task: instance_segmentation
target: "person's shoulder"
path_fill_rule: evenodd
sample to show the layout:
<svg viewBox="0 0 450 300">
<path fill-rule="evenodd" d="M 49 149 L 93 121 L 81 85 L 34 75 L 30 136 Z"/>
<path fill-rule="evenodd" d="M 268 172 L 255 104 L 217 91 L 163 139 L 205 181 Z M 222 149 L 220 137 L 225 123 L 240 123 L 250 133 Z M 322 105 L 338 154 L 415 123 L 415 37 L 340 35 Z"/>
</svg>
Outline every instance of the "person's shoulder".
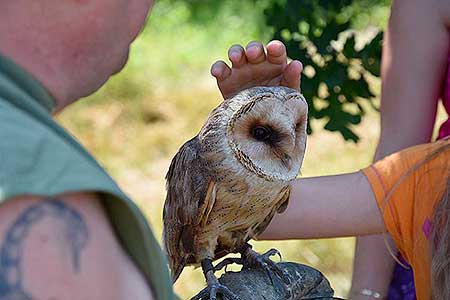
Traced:
<svg viewBox="0 0 450 300">
<path fill-rule="evenodd" d="M 426 172 L 429 170 L 435 170 L 432 172 L 444 172 L 443 168 L 449 169 L 450 155 L 450 139 L 445 139 L 436 142 L 418 145 L 407 148 L 392 154 L 376 162 L 363 170 L 366 175 L 373 186 L 378 184 L 384 192 L 379 194 L 386 194 L 396 183 L 400 182 L 402 178 L 412 178 L 409 175 Z"/>
<path fill-rule="evenodd" d="M 417 164 L 423 163 L 426 164 L 428 160 L 431 162 L 434 158 L 447 160 L 449 158 L 450 154 L 448 150 L 450 147 L 450 139 L 446 138 L 435 142 L 417 145 L 404 149 L 398 152 L 394 153 L 379 161 L 374 164 L 377 165 L 390 165 L 388 164 L 402 165 L 406 168 L 410 168 Z"/>
<path fill-rule="evenodd" d="M 74 192 L 47 197 L 25 195 L 7 199 L 0 207 L 0 250 L 3 258 L 0 262 L 0 278 L 4 278 L 3 283 L 5 297 L 21 294 L 27 295 L 31 298 L 102 299 L 115 299 L 119 295 L 127 295 L 134 299 L 153 299 L 145 279 L 122 248 L 109 221 L 99 198 L 95 193 Z"/>
</svg>

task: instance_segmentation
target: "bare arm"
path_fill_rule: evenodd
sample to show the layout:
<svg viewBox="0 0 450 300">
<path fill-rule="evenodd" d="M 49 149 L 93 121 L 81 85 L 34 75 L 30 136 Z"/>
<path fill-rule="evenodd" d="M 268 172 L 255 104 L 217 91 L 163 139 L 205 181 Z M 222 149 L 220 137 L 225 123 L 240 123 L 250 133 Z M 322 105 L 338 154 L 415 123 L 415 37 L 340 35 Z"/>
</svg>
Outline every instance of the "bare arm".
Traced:
<svg viewBox="0 0 450 300">
<path fill-rule="evenodd" d="M 443 79 L 446 69 L 449 52 L 449 42 L 448 21 L 450 14 L 450 5 L 448 1 L 434 0 L 430 1 L 410 0 L 397 0 L 393 2 L 391 17 L 384 41 L 382 67 L 381 129 L 381 133 L 374 161 L 381 159 L 387 155 L 409 146 L 430 141 L 436 115 L 437 102 L 441 91 Z M 358 238 L 357 244 L 352 285 L 352 290 L 356 292 L 364 288 L 369 288 L 386 296 L 393 270 L 394 262 L 387 250 L 382 236 Z M 355 293 L 351 299 L 368 299 L 363 296 L 359 297 Z"/>
<path fill-rule="evenodd" d="M 152 295 L 141 274 L 121 248 L 116 238 L 100 203 L 94 194 L 76 193 L 77 194 L 63 195 L 49 199 L 34 197 L 24 197 L 13 199 L 0 206 L 0 299 L 90 299 L 152 299 Z"/>
<path fill-rule="evenodd" d="M 398 0 L 393 2 L 392 13 L 384 42 L 382 68 L 381 134 L 375 159 L 379 159 L 389 154 L 409 146 L 430 141 L 436 115 L 437 101 L 441 93 L 443 80 L 446 70 L 449 51 L 449 34 L 448 29 L 440 16 L 439 6 L 426 1 L 414 0 Z M 440 2 L 434 0 L 430 2 Z"/>
<path fill-rule="evenodd" d="M 373 193 L 367 179 L 362 172 L 321 177 L 316 177 L 296 180 L 293 185 L 288 208 L 283 214 L 276 215 L 267 229 L 259 238 L 264 239 L 296 239 L 319 238 L 349 236 L 382 233 L 385 229 L 383 221 Z"/>
</svg>

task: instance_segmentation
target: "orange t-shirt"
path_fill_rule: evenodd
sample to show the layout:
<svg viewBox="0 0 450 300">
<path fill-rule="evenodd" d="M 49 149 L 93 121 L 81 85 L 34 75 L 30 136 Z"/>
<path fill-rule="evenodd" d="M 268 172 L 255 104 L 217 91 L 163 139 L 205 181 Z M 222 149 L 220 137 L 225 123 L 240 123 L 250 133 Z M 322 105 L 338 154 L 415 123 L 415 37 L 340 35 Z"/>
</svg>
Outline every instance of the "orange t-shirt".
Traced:
<svg viewBox="0 0 450 300">
<path fill-rule="evenodd" d="M 391 155 L 363 170 L 371 185 L 388 231 L 393 238 L 399 250 L 403 256 L 413 268 L 417 296 L 419 300 L 426 300 L 431 299 L 430 282 L 430 267 L 431 259 L 428 238 L 431 232 L 434 207 L 442 197 L 448 182 L 450 174 L 450 138 L 436 142 L 412 147 Z M 441 147 L 444 150 L 425 162 L 424 160 Z M 424 163 L 419 166 L 420 162 Z"/>
</svg>

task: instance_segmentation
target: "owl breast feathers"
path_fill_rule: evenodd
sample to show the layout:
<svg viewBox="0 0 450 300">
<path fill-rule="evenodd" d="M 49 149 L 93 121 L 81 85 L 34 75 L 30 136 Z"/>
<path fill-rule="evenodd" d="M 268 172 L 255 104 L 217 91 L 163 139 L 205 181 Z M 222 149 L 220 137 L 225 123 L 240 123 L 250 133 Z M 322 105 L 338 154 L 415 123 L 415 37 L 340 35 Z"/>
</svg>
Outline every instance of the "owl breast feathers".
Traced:
<svg viewBox="0 0 450 300">
<path fill-rule="evenodd" d="M 174 157 L 166 176 L 167 184 L 167 195 L 164 207 L 164 240 L 174 282 L 185 266 L 200 263 L 204 258 L 217 259 L 229 253 L 238 251 L 250 239 L 256 236 L 266 228 L 276 212 L 282 212 L 287 206 L 290 190 L 290 183 L 298 175 L 302 162 L 306 144 L 307 104 L 302 95 L 295 90 L 283 87 L 255 87 L 241 92 L 235 96 L 222 102 L 217 108 L 213 110 L 197 136 L 185 143 Z"/>
</svg>

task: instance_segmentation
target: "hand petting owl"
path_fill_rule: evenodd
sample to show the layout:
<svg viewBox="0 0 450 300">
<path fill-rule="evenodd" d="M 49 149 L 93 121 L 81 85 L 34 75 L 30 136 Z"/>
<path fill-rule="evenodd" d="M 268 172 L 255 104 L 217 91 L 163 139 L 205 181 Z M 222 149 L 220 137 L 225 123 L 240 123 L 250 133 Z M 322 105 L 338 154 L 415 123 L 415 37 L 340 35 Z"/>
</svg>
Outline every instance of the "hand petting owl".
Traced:
<svg viewBox="0 0 450 300">
<path fill-rule="evenodd" d="M 276 79 L 262 83 L 271 84 L 296 81 L 286 73 L 300 74 L 301 65 L 288 65 L 280 60 L 275 67 L 269 62 L 270 50 L 266 56 L 263 49 L 265 66 L 259 69 L 249 65 L 251 60 L 246 61 L 241 67 L 248 67 L 249 73 L 232 72 L 236 65 L 230 54 L 233 66 L 228 75 L 218 79 L 219 88 L 227 99 L 212 111 L 198 135 L 184 144 L 173 159 L 167 174 L 167 195 L 164 207 L 164 240 L 174 283 L 185 266 L 201 264 L 208 286 L 192 299 L 201 299 L 209 296 L 209 300 L 215 300 L 218 292 L 230 299 L 240 299 L 219 282 L 213 273 L 229 263 L 241 263 L 249 267 L 262 268 L 271 276 L 277 276 L 284 284 L 286 298 L 290 295 L 289 286 L 284 273 L 269 257 L 279 252 L 273 249 L 261 255 L 252 250 L 248 242 L 264 230 L 275 214 L 283 212 L 289 200 L 290 183 L 299 173 L 306 147 L 307 102 L 297 90 L 282 86 L 262 87 L 249 87 L 260 82 L 244 82 L 245 77 L 253 72 L 273 68 Z M 241 258 L 227 258 L 215 267 L 211 262 L 229 253 L 241 253 Z M 214 68 L 229 69 L 224 63 L 216 63 L 211 70 L 214 75 Z M 286 60 L 285 46 L 282 56 Z"/>
<path fill-rule="evenodd" d="M 239 45 L 233 45 L 228 51 L 228 56 L 233 68 L 231 68 L 222 60 L 216 61 L 211 68 L 211 74 L 216 78 L 219 89 L 225 100 L 238 92 L 247 88 L 258 86 L 284 86 L 300 91 L 300 77 L 303 67 L 300 61 L 294 60 L 288 63 L 287 58 L 286 48 L 282 42 L 274 40 L 267 44 L 266 51 L 261 43 L 257 42 L 250 42 L 245 49 Z"/>
</svg>

